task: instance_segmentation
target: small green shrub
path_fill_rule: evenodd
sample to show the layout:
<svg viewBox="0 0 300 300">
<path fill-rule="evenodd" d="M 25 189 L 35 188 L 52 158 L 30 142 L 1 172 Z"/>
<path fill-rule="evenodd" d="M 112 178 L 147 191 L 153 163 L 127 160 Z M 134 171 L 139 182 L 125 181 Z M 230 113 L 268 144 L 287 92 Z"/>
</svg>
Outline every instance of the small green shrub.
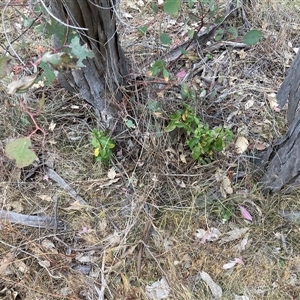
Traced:
<svg viewBox="0 0 300 300">
<path fill-rule="evenodd" d="M 101 131 L 97 129 L 93 129 L 92 134 L 92 144 L 94 148 L 94 154 L 96 161 L 99 161 L 107 165 L 108 165 L 113 154 L 112 150 L 115 146 L 115 144 L 110 138 L 105 131 Z"/>
<path fill-rule="evenodd" d="M 229 129 L 220 127 L 210 129 L 208 124 L 203 124 L 195 113 L 190 106 L 186 105 L 184 110 L 178 110 L 170 116 L 170 121 L 168 125 L 165 129 L 166 132 L 170 132 L 178 128 L 183 129 L 186 133 L 188 138 L 186 144 L 192 152 L 192 158 L 204 164 L 207 163 L 206 157 L 210 161 L 212 158 L 214 152 L 219 152 L 223 150 L 226 145 L 226 141 L 231 141 L 233 134 Z"/>
</svg>

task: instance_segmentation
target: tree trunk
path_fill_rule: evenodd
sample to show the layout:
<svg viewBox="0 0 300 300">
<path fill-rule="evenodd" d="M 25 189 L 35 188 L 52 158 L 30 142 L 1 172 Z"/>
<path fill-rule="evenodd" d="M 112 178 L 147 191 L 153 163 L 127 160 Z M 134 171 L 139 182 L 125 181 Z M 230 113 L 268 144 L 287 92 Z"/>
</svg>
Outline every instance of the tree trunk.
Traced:
<svg viewBox="0 0 300 300">
<path fill-rule="evenodd" d="M 116 116 L 116 111 L 111 104 L 114 99 L 119 100 L 121 99 L 119 88 L 127 74 L 127 69 L 126 60 L 122 50 L 119 44 L 118 36 L 116 32 L 116 21 L 115 6 L 116 0 L 50 0 L 50 9 L 54 16 L 63 22 L 77 27 L 89 29 L 87 30 L 77 30 L 81 35 L 82 40 L 93 52 L 95 57 L 84 60 L 85 67 L 68 73 L 60 73 L 58 78 L 62 86 L 70 90 L 74 89 L 75 91 L 79 92 L 84 99 L 100 112 L 102 119 L 107 127 L 111 127 Z M 58 40 L 55 38 L 55 47 L 59 48 Z M 69 31 L 75 29 L 69 28 Z"/>
<path fill-rule="evenodd" d="M 264 167 L 268 163 L 267 169 L 260 181 L 265 192 L 276 192 L 286 187 L 286 192 L 292 191 L 300 186 L 300 113 L 296 114 L 300 98 L 300 74 L 299 70 L 300 66 L 300 51 L 299 51 L 289 69 L 288 73 L 277 94 L 277 101 L 282 108 L 288 100 L 287 120 L 289 124 L 289 128 L 286 134 L 278 141 L 267 149 L 260 161 L 260 166 Z"/>
</svg>

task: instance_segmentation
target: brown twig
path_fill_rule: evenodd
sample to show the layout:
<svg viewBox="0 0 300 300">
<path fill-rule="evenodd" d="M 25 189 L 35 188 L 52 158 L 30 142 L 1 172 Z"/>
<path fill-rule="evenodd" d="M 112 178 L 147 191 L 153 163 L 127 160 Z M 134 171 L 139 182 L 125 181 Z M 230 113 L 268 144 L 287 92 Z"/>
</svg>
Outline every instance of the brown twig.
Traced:
<svg viewBox="0 0 300 300">
<path fill-rule="evenodd" d="M 42 144 L 44 145 L 46 134 L 46 133 L 37 123 L 35 119 L 36 115 L 37 116 L 41 113 L 42 107 L 41 105 L 38 110 L 34 113 L 31 113 L 26 106 L 22 98 L 20 98 L 20 104 L 23 110 L 31 119 L 35 126 L 35 130 L 31 133 L 30 133 L 29 137 L 31 138 L 37 131 L 41 131 L 43 134 L 43 140 Z"/>
</svg>

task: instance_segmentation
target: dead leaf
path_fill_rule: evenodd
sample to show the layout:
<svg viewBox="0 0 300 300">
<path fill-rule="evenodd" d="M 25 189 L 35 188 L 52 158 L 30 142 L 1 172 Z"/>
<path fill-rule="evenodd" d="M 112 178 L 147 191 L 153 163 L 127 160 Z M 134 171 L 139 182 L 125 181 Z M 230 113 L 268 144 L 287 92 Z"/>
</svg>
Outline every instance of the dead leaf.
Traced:
<svg viewBox="0 0 300 300">
<path fill-rule="evenodd" d="M 98 185 L 96 191 L 98 191 L 105 187 L 112 185 L 112 184 L 117 182 L 121 179 L 119 178 L 121 177 L 117 178 L 109 180 L 110 181 L 100 185 Z"/>
<path fill-rule="evenodd" d="M 122 273 L 121 272 L 121 276 L 124 290 L 125 294 L 129 291 L 130 287 L 131 287 L 129 279 Z"/>
<path fill-rule="evenodd" d="M 180 154 L 179 159 L 180 157 L 180 161 L 186 164 L 187 163 L 186 159 L 186 155 L 182 154 Z"/>
<path fill-rule="evenodd" d="M 52 133 L 53 132 L 55 127 L 56 127 L 56 123 L 55 123 L 51 120 L 49 127 L 49 129 Z"/>
<path fill-rule="evenodd" d="M 203 271 L 200 274 L 201 278 L 209 287 L 215 299 L 220 299 L 222 296 L 222 288 L 215 282 L 213 280 L 209 274 Z"/>
<path fill-rule="evenodd" d="M 10 204 L 10 206 L 14 212 L 19 213 L 23 212 L 24 210 L 23 203 L 22 205 L 23 201 L 19 200 L 15 200 L 17 201 L 12 201 Z"/>
<path fill-rule="evenodd" d="M 201 239 L 200 244 L 204 244 L 208 241 L 214 242 L 214 241 L 218 240 L 221 235 L 221 232 L 216 228 L 212 227 L 207 230 L 201 229 L 197 229 L 196 237 L 200 239 Z"/>
<path fill-rule="evenodd" d="M 8 91 L 9 92 L 7 93 L 12 95 L 16 93 L 21 93 L 25 92 L 30 88 L 28 87 L 32 86 L 37 77 L 38 74 L 35 74 L 31 76 L 26 76 L 22 78 L 19 80 L 11 82 L 7 87 Z"/>
<path fill-rule="evenodd" d="M 38 195 L 39 198 L 44 201 L 51 202 L 53 201 L 51 196 L 49 195 Z"/>
<path fill-rule="evenodd" d="M 9 252 L 0 262 L 0 274 L 4 274 L 6 271 L 9 265 L 14 261 L 15 257 L 14 253 L 13 252 Z"/>
<path fill-rule="evenodd" d="M 248 243 L 249 236 L 249 232 L 248 234 L 247 232 L 241 242 L 233 247 L 235 249 L 239 252 L 240 252 L 245 250 Z"/>
<path fill-rule="evenodd" d="M 85 204 L 83 204 L 78 201 L 73 202 L 70 206 L 63 208 L 63 209 L 67 211 L 76 210 L 81 210 L 86 209 L 89 207 Z"/>
<path fill-rule="evenodd" d="M 249 100 L 245 103 L 245 107 L 244 105 L 245 110 L 247 110 L 253 106 L 254 104 L 254 100 L 251 99 Z"/>
<path fill-rule="evenodd" d="M 47 260 L 39 260 L 38 262 L 40 266 L 44 267 L 45 268 L 49 268 L 51 265 L 49 261 Z"/>
<path fill-rule="evenodd" d="M 235 295 L 234 296 L 234 300 L 250 300 L 249 297 L 245 296 L 241 295 L 243 296 Z"/>
<path fill-rule="evenodd" d="M 242 50 L 238 52 L 238 56 L 239 54 L 240 59 L 245 59 L 247 55 L 247 54 L 244 50 L 243 48 Z"/>
<path fill-rule="evenodd" d="M 244 235 L 246 234 L 246 232 L 250 229 L 247 227 L 243 228 L 238 228 L 230 231 L 226 233 L 224 237 L 218 242 L 221 244 L 222 244 L 233 241 L 240 238 Z"/>
<path fill-rule="evenodd" d="M 151 286 L 146 286 L 146 293 L 149 299 L 158 300 L 164 299 L 168 298 L 170 292 L 170 288 L 165 278 L 163 278 L 159 281 L 154 282 Z"/>
<path fill-rule="evenodd" d="M 222 181 L 221 184 L 220 188 L 222 196 L 224 196 L 225 193 L 225 197 L 223 198 L 226 198 L 226 194 L 230 194 L 229 195 L 233 194 L 233 190 L 230 179 L 226 176 L 224 176 Z"/>
<path fill-rule="evenodd" d="M 263 151 L 264 150 L 268 147 L 269 147 L 269 144 L 264 142 L 255 142 L 255 143 L 250 145 L 249 148 L 250 149 L 255 149 L 259 151 Z"/>
<path fill-rule="evenodd" d="M 236 264 L 240 264 L 244 265 L 244 264 L 243 260 L 239 258 L 235 258 L 235 259 L 231 261 L 228 263 L 224 264 L 222 268 L 225 270 L 231 269 L 235 267 Z"/>
<path fill-rule="evenodd" d="M 247 150 L 249 144 L 248 140 L 244 137 L 243 136 L 239 136 L 236 141 L 235 145 L 236 151 L 238 154 L 242 154 L 243 152 Z"/>
<path fill-rule="evenodd" d="M 269 103 L 270 108 L 274 110 L 275 109 L 279 108 L 279 106 L 276 98 L 276 94 L 274 93 L 269 93 L 271 94 L 267 94 L 267 98 Z"/>
<path fill-rule="evenodd" d="M 113 179 L 116 177 L 116 172 L 114 168 L 113 167 L 109 169 L 107 174 L 108 178 L 112 180 Z"/>
</svg>

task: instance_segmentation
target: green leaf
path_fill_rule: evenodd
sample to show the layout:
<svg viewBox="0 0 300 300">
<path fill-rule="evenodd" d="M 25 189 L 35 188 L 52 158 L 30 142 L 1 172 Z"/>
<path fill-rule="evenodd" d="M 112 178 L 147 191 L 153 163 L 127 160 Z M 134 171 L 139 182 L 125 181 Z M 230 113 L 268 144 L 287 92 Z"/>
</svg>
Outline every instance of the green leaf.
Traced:
<svg viewBox="0 0 300 300">
<path fill-rule="evenodd" d="M 165 127 L 164 131 L 167 132 L 171 132 L 176 129 L 177 126 L 176 126 L 175 122 L 170 122 L 167 127 Z"/>
<path fill-rule="evenodd" d="M 168 34 L 164 33 L 163 32 L 160 36 L 160 40 L 162 44 L 169 45 L 171 44 L 171 40 Z"/>
<path fill-rule="evenodd" d="M 183 55 L 187 55 L 187 52 L 184 48 L 180 47 L 180 51 Z"/>
<path fill-rule="evenodd" d="M 223 29 L 219 29 L 216 31 L 215 40 L 216 41 L 220 41 L 224 36 L 224 30 Z"/>
<path fill-rule="evenodd" d="M 88 49 L 86 45 L 82 45 L 80 44 L 80 40 L 78 36 L 77 36 L 73 38 L 70 44 L 71 51 L 76 57 L 78 59 L 77 64 L 78 67 L 84 67 L 83 60 L 87 58 L 87 57 L 92 58 L 94 57 L 94 53 L 89 49 Z"/>
<path fill-rule="evenodd" d="M 151 75 L 149 76 L 155 76 L 161 72 L 165 69 L 166 63 L 164 60 L 159 59 L 158 61 L 157 59 L 151 67 L 150 69 Z"/>
<path fill-rule="evenodd" d="M 234 27 L 230 27 L 227 31 L 234 37 L 232 38 L 237 38 L 238 36 L 238 30 Z"/>
<path fill-rule="evenodd" d="M 151 5 L 151 7 L 154 13 L 157 14 L 158 12 L 158 8 L 155 2 L 152 2 Z"/>
<path fill-rule="evenodd" d="M 59 39 L 60 45 L 61 46 L 63 46 L 67 32 L 67 27 L 62 24 L 50 16 L 50 23 L 46 23 L 45 28 L 46 33 L 49 35 L 55 35 Z"/>
<path fill-rule="evenodd" d="M 163 75 L 165 82 L 168 82 L 170 77 L 170 73 L 164 68 L 163 69 Z"/>
<path fill-rule="evenodd" d="M 223 150 L 225 146 L 225 144 L 222 138 L 220 137 L 218 138 L 217 138 L 214 144 L 215 148 L 215 150 L 219 151 L 219 152 Z"/>
<path fill-rule="evenodd" d="M 61 57 L 62 53 L 55 53 L 53 54 L 49 52 L 45 52 L 42 58 L 42 60 L 43 62 L 52 64 L 53 66 L 57 66 L 61 64 L 62 63 L 62 59 Z"/>
<path fill-rule="evenodd" d="M 54 80 L 55 80 L 56 76 L 53 69 L 50 66 L 50 65 L 44 62 L 41 62 L 39 66 L 40 67 L 42 68 L 44 72 L 41 75 L 38 79 L 37 81 L 43 81 L 46 86 L 50 86 Z"/>
<path fill-rule="evenodd" d="M 128 119 L 125 121 L 125 124 L 127 127 L 131 129 L 132 127 L 133 129 L 136 128 L 136 126 L 133 122 L 132 120 Z"/>
<path fill-rule="evenodd" d="M 248 45 L 253 45 L 257 43 L 260 39 L 262 36 L 262 32 L 257 30 L 252 30 L 245 34 L 245 36 L 243 38 L 244 43 Z"/>
<path fill-rule="evenodd" d="M 175 16 L 178 15 L 180 7 L 180 4 L 181 0 L 166 0 L 164 4 L 164 11 L 171 16 Z"/>
<path fill-rule="evenodd" d="M 140 26 L 142 27 L 138 27 L 138 29 L 137 29 L 140 34 L 145 35 L 148 29 L 148 26 Z"/>
<path fill-rule="evenodd" d="M 194 38 L 194 36 L 196 33 L 194 29 L 190 29 L 189 31 L 188 29 L 188 36 L 190 39 Z"/>
<path fill-rule="evenodd" d="M 34 151 L 30 149 L 31 145 L 31 141 L 29 137 L 23 137 L 25 138 L 20 138 L 8 143 L 5 148 L 6 155 L 11 159 L 13 159 L 16 161 L 16 165 L 21 168 L 28 166 L 33 163 L 33 162 L 37 157 Z"/>
</svg>

